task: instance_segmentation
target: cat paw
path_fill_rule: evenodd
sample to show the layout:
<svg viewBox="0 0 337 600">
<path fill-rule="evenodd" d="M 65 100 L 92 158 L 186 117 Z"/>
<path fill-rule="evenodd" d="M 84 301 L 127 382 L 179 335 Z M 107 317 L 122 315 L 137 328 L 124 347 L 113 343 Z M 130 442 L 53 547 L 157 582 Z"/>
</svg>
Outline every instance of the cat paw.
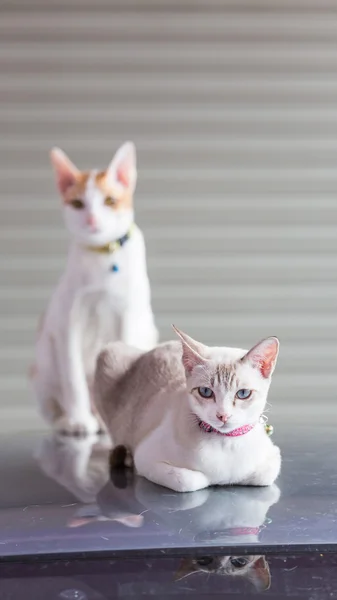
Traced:
<svg viewBox="0 0 337 600">
<path fill-rule="evenodd" d="M 83 436 L 94 435 L 99 433 L 101 429 L 99 424 L 96 418 L 93 415 L 89 414 L 84 417 L 82 415 L 81 418 L 72 418 L 64 416 L 59 419 L 54 423 L 54 427 L 57 432 L 64 435 L 77 436 Z"/>
<path fill-rule="evenodd" d="M 184 468 L 178 468 L 172 466 L 167 472 L 168 477 L 164 478 L 166 479 L 164 485 L 177 492 L 183 493 L 190 492 L 195 492 L 209 486 L 209 483 L 204 474 L 200 472 L 196 471 L 192 471 L 188 469 Z"/>
</svg>

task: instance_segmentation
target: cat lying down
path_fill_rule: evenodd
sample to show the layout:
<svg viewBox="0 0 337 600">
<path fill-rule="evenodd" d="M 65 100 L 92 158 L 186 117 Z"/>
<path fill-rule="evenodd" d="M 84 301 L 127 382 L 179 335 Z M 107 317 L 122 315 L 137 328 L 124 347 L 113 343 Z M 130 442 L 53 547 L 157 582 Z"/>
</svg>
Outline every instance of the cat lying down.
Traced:
<svg viewBox="0 0 337 600">
<path fill-rule="evenodd" d="M 278 354 L 279 343 L 275 336 L 265 339 L 248 351 L 240 349 L 207 347 L 175 328 L 180 340 L 162 344 L 147 353 L 119 342 L 110 344 L 99 356 L 95 379 L 95 398 L 98 409 L 111 435 L 113 442 L 112 462 L 114 466 L 134 466 L 137 472 L 151 481 L 179 492 L 195 491 L 213 485 L 236 485 L 269 486 L 274 482 L 280 472 L 281 458 L 279 448 L 272 443 L 261 420 Z"/>
<path fill-rule="evenodd" d="M 100 536 L 96 524 L 106 523 L 105 537 L 113 539 L 116 531 L 115 526 L 135 529 L 135 536 L 154 521 L 173 539 L 179 538 L 182 547 L 192 545 L 213 548 L 211 555 L 191 556 L 182 559 L 174 580 L 184 586 L 188 576 L 188 586 L 200 591 L 200 586 L 207 585 L 209 576 L 216 575 L 250 582 L 259 593 L 270 587 L 270 571 L 264 556 L 245 554 L 239 547 L 258 548 L 260 532 L 268 526 L 268 510 L 279 500 L 280 492 L 276 485 L 249 489 L 232 487 L 227 488 L 213 487 L 185 494 L 171 492 L 165 495 L 165 489 L 160 488 L 143 477 L 139 477 L 130 469 L 115 469 L 109 475 L 109 439 L 104 436 L 91 436 L 79 438 L 53 435 L 43 439 L 36 456 L 43 472 L 69 491 L 78 500 L 86 505 L 76 503 L 71 510 L 64 513 L 68 528 L 77 529 L 88 528 L 90 537 Z M 228 589 L 228 582 L 224 583 L 227 595 L 240 593 L 240 587 L 236 588 L 233 580 L 233 588 Z M 194 575 L 203 574 L 207 575 L 194 581 Z M 223 549 L 214 555 L 214 546 Z M 233 555 L 234 546 L 237 554 Z M 166 588 L 165 597 L 169 596 Z"/>
</svg>

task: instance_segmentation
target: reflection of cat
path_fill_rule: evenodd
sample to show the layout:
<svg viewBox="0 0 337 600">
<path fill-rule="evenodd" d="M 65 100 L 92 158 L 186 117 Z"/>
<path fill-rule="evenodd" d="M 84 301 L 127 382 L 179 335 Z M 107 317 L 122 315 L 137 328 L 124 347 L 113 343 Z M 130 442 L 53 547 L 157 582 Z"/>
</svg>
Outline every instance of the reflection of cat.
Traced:
<svg viewBox="0 0 337 600">
<path fill-rule="evenodd" d="M 103 435 L 80 438 L 71 438 L 55 434 L 44 438 L 37 452 L 36 457 L 43 472 L 68 490 L 79 500 L 84 503 L 94 503 L 98 492 L 106 483 L 109 479 L 109 454 L 111 442 L 108 437 Z"/>
<path fill-rule="evenodd" d="M 247 555 L 245 556 L 207 556 L 199 558 L 191 558 L 183 559 L 180 567 L 176 575 L 176 582 L 190 575 L 198 573 L 205 573 L 226 576 L 241 576 L 253 584 L 257 591 L 261 592 L 270 588 L 270 573 L 269 566 L 264 556 L 257 556 Z"/>
<path fill-rule="evenodd" d="M 77 509 L 68 523 L 68 527 L 77 528 L 105 521 L 116 522 L 127 527 L 137 528 L 143 526 L 145 516 L 161 523 L 164 529 L 184 544 L 184 540 L 203 547 L 222 546 L 258 545 L 260 531 L 264 525 L 269 507 L 278 501 L 280 494 L 277 486 L 262 488 L 209 488 L 192 493 L 170 493 L 145 479 L 135 475 L 132 470 L 117 470 L 112 472 L 112 481 L 109 472 L 109 441 L 102 437 L 85 438 L 80 440 L 56 436 L 45 439 L 38 454 L 38 459 L 44 472 L 72 492 L 76 498 L 88 504 Z M 196 573 L 203 573 L 242 577 L 253 584 L 259 592 L 269 588 L 270 582 L 269 567 L 262 555 L 217 555 L 207 556 L 207 550 L 204 557 L 183 559 L 176 575 L 176 582 Z"/>
<path fill-rule="evenodd" d="M 43 471 L 73 493 L 76 498 L 92 506 L 80 509 L 70 526 L 78 526 L 101 520 L 130 517 L 146 512 L 158 516 L 168 529 L 201 544 L 212 543 L 252 544 L 256 545 L 261 527 L 263 527 L 269 507 L 278 501 L 280 493 L 276 485 L 263 488 L 232 487 L 228 488 L 214 487 L 192 493 L 170 493 L 147 480 L 137 476 L 130 470 L 117 470 L 113 472 L 111 482 L 108 463 L 110 443 L 108 439 L 103 437 L 94 437 L 77 440 L 70 438 L 54 436 L 45 439 L 39 451 L 38 458 Z M 140 526 L 140 520 L 131 519 L 124 524 L 134 526 Z"/>
<path fill-rule="evenodd" d="M 106 436 L 92 436 L 79 439 L 53 435 L 44 439 L 37 453 L 37 459 L 43 472 L 72 493 L 75 498 L 86 504 L 80 508 L 75 510 L 75 514 L 68 524 L 69 527 L 76 528 L 96 522 L 109 521 L 118 522 L 128 527 L 140 527 L 143 523 L 143 517 L 139 514 L 133 514 L 125 503 L 124 493 L 116 487 L 112 513 L 107 506 L 106 512 L 97 504 L 96 499 L 102 489 L 104 498 L 104 491 L 109 480 L 109 463 L 110 439 Z"/>
<path fill-rule="evenodd" d="M 267 435 L 261 420 L 278 354 L 279 344 L 275 337 L 267 338 L 248 351 L 242 349 L 225 347 L 217 348 L 205 346 L 175 328 L 181 341 L 165 343 L 144 354 L 122 343 L 109 344 L 98 358 L 95 380 L 95 396 L 97 407 L 112 436 L 116 452 L 119 447 L 125 448 L 123 463 L 133 458 L 137 473 L 158 484 L 179 492 L 192 492 L 214 485 L 232 485 L 271 486 L 279 474 L 281 462 L 280 452 Z"/>
<path fill-rule="evenodd" d="M 147 509 L 153 512 L 164 521 L 167 528 L 176 532 L 182 538 L 187 537 L 197 544 L 211 546 L 215 543 L 223 546 L 258 545 L 260 532 L 264 525 L 269 508 L 279 500 L 280 492 L 276 485 L 264 488 L 210 488 L 192 493 L 166 493 L 162 490 L 162 498 L 158 502 L 158 487 L 143 478 L 136 478 L 135 494 L 138 501 Z M 262 592 L 270 587 L 270 573 L 268 564 L 262 555 L 231 556 L 221 555 L 206 556 L 184 559 L 176 575 L 177 581 L 195 573 L 204 573 L 242 577 L 254 585 L 257 590 Z"/>
<path fill-rule="evenodd" d="M 167 528 L 176 532 L 181 536 L 187 537 L 200 544 L 235 545 L 257 544 L 260 531 L 264 526 L 268 509 L 279 500 L 280 494 L 279 488 L 275 485 L 264 488 L 245 488 L 241 487 L 223 488 L 210 488 L 190 494 L 172 493 L 168 494 L 162 489 L 143 478 L 137 478 L 135 485 L 135 495 L 137 499 L 144 508 L 154 513 L 164 521 Z"/>
</svg>

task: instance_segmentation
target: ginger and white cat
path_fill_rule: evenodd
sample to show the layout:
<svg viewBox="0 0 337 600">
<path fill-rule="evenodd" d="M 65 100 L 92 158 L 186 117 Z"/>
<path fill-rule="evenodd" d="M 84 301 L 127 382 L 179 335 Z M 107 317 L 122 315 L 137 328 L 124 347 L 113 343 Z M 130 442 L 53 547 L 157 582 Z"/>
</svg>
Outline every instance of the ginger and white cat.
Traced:
<svg viewBox="0 0 337 600">
<path fill-rule="evenodd" d="M 132 457 L 137 473 L 156 483 L 180 492 L 195 491 L 211 485 L 237 484 L 242 485 L 267 486 L 272 484 L 279 474 L 281 461 L 279 448 L 273 445 L 260 418 L 265 408 L 268 393 L 279 350 L 279 343 L 276 337 L 267 338 L 248 351 L 235 348 L 212 348 L 195 341 L 177 329 L 181 342 L 168 342 L 146 353 L 120 343 L 109 345 L 98 358 L 95 382 L 95 396 L 98 409 L 112 437 L 116 455 L 128 466 Z"/>
<path fill-rule="evenodd" d="M 136 159 L 134 145 L 130 142 L 121 146 L 106 171 L 80 172 L 60 149 L 52 149 L 51 156 L 62 200 L 65 222 L 72 239 L 65 271 L 52 297 L 40 328 L 36 351 L 36 362 L 32 372 L 34 386 L 43 417 L 58 431 L 73 434 L 93 434 L 101 429 L 92 398 L 92 387 L 97 355 L 109 341 L 120 340 L 146 350 L 152 348 L 157 343 L 157 333 L 151 308 L 150 287 L 147 272 L 144 240 L 141 232 L 134 224 L 133 198 L 136 182 Z"/>
</svg>

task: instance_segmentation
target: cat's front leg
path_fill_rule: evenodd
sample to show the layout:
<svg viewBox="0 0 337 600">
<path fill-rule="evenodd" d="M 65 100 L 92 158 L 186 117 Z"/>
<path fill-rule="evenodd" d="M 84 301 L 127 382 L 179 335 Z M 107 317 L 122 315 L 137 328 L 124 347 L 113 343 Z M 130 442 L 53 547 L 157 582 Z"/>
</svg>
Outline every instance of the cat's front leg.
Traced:
<svg viewBox="0 0 337 600">
<path fill-rule="evenodd" d="M 281 455 L 279 447 L 272 445 L 271 450 L 268 454 L 265 460 L 259 465 L 251 476 L 241 483 L 242 485 L 259 486 L 270 486 L 274 483 L 278 476 L 280 471 L 281 465 Z"/>
<path fill-rule="evenodd" d="M 144 313 L 140 310 L 133 310 L 132 308 L 128 308 L 124 313 L 122 317 L 121 328 L 121 340 L 126 344 L 147 351 L 151 350 L 156 345 L 158 338 L 158 334 L 151 315 L 144 308 Z"/>
<path fill-rule="evenodd" d="M 134 459 L 136 471 L 140 475 L 145 477 L 154 483 L 168 488 L 178 492 L 192 492 L 203 489 L 209 486 L 210 482 L 204 474 L 199 471 L 174 466 L 164 461 L 153 462 L 144 452 L 144 449 L 140 448 L 140 453 L 136 451 Z"/>
<path fill-rule="evenodd" d="M 199 471 L 193 471 L 189 469 L 177 467 L 164 462 L 158 462 L 153 465 L 149 472 L 148 478 L 155 483 L 171 489 L 177 492 L 192 492 L 203 489 L 209 486 L 209 481 L 204 474 Z"/>
<path fill-rule="evenodd" d="M 167 494 L 162 497 L 161 508 L 164 511 L 188 511 L 203 506 L 209 498 L 210 494 L 210 489 L 201 489 L 192 494 L 186 493 Z M 158 496 L 158 486 L 143 477 L 137 477 L 135 483 L 135 494 L 140 503 L 147 507 L 153 506 L 153 503 Z"/>
<path fill-rule="evenodd" d="M 81 346 L 81 333 L 78 327 L 70 325 L 67 331 L 61 330 L 56 337 L 56 346 L 61 382 L 62 393 L 59 402 L 62 408 L 63 415 L 54 423 L 55 430 L 71 435 L 85 435 L 96 434 L 100 429 L 98 422 L 92 413 L 90 396 L 82 357 Z"/>
</svg>

